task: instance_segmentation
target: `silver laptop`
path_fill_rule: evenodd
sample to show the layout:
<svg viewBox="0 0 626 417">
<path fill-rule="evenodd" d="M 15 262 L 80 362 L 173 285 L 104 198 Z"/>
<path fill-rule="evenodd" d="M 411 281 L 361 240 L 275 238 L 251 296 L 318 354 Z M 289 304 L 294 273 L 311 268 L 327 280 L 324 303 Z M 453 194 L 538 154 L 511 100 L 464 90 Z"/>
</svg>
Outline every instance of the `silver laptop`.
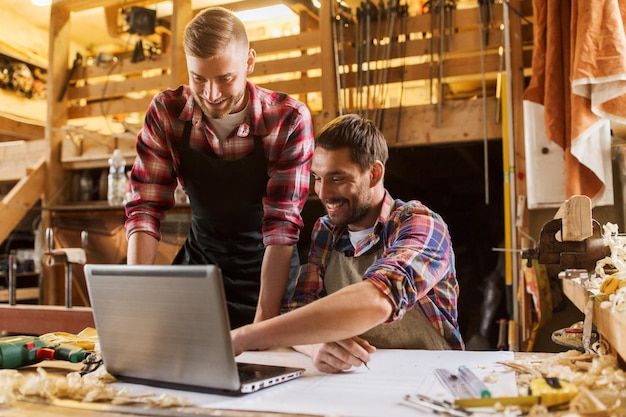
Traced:
<svg viewBox="0 0 626 417">
<path fill-rule="evenodd" d="M 86 264 L 84 271 L 104 364 L 108 372 L 120 380 L 177 389 L 235 395 L 252 392 L 299 377 L 305 369 L 278 366 L 241 363 L 235 360 L 230 335 L 230 327 L 220 269 L 213 265 L 141 265 Z"/>
</svg>

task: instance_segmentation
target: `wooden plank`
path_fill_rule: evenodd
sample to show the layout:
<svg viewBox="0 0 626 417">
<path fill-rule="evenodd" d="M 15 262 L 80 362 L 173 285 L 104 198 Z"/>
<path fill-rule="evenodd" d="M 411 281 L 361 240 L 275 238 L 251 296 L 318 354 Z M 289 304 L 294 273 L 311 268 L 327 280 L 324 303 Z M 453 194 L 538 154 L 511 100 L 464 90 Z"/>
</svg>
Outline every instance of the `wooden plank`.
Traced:
<svg viewBox="0 0 626 417">
<path fill-rule="evenodd" d="M 304 50 L 312 48 L 319 48 L 320 36 L 319 31 L 315 30 L 310 30 L 299 34 L 270 39 L 254 41 L 250 42 L 250 47 L 256 51 L 259 56 L 263 56 L 265 54 L 274 54 L 285 51 L 292 50 Z"/>
<path fill-rule="evenodd" d="M 333 24 L 332 13 L 334 9 L 334 5 L 332 0 L 322 0 L 320 10 L 320 26 L 319 31 L 320 35 L 321 59 L 321 74 L 325 81 L 320 84 L 323 107 L 321 118 L 327 123 L 339 115 L 338 81 L 336 75 L 336 66 L 331 25 Z"/>
<path fill-rule="evenodd" d="M 165 74 L 164 75 L 152 77 L 130 78 L 123 81 L 112 82 L 92 83 L 79 87 L 68 89 L 68 99 L 73 100 L 85 99 L 88 100 L 100 100 L 118 97 L 122 97 L 133 94 L 149 94 L 148 90 L 160 91 L 165 88 L 174 88 L 178 86 L 172 83 L 171 75 Z"/>
<path fill-rule="evenodd" d="M 99 7 L 120 6 L 128 7 L 133 6 L 144 6 L 156 3 L 161 0 L 126 0 L 122 1 L 118 0 L 54 0 L 52 4 L 52 11 L 61 12 L 59 11 L 76 12 L 91 9 Z"/>
<path fill-rule="evenodd" d="M 42 196 L 44 188 L 45 168 L 45 161 L 42 156 L 34 170 L 20 180 L 0 202 L 0 232 L 0 242 L 4 241 L 26 214 Z"/>
<path fill-rule="evenodd" d="M 442 105 L 442 119 L 446 121 L 439 129 L 436 124 L 437 116 L 437 109 L 435 105 L 428 105 L 405 107 L 401 108 L 402 116 L 399 133 L 397 119 L 399 108 L 385 108 L 382 119 L 383 125 L 382 130 L 389 147 L 404 147 L 430 145 L 446 143 L 465 143 L 477 141 L 483 141 L 482 104 L 481 100 L 450 100 Z M 501 139 L 501 125 L 495 121 L 496 99 L 492 97 L 487 99 L 487 114 L 495 115 L 487 120 L 488 138 L 496 140 Z M 318 132 L 324 124 L 324 118 L 319 114 L 313 114 L 314 129 Z M 419 124 L 419 129 L 414 128 Z"/>
<path fill-rule="evenodd" d="M 295 78 L 291 80 L 274 81 L 263 78 L 262 74 L 255 73 L 251 80 L 266 88 L 284 92 L 288 94 L 300 94 L 318 92 L 328 81 L 328 77 L 314 76 L 310 75 L 304 79 Z M 473 76 L 475 80 L 480 80 L 481 73 L 478 69 L 481 65 L 479 56 L 472 56 L 446 60 L 444 72 L 444 82 L 451 83 L 470 80 Z M 412 82 L 422 80 L 429 81 L 430 63 L 417 63 L 391 67 L 387 69 L 387 83 Z M 498 56 L 493 54 L 485 57 L 485 75 L 488 80 L 495 80 L 500 66 L 500 60 Z M 286 68 L 283 61 L 274 62 L 260 65 L 261 71 L 268 73 L 275 71 L 279 68 Z M 356 73 L 350 71 L 345 77 L 347 86 L 352 87 L 356 85 Z M 372 69 L 369 78 L 375 80 L 380 70 Z M 316 68 L 308 68 L 313 71 Z M 495 92 L 490 94 L 495 95 Z"/>
<path fill-rule="evenodd" d="M 183 48 L 178 45 L 183 45 L 184 29 L 193 16 L 191 0 L 173 0 L 172 6 L 175 13 L 171 20 L 171 30 L 170 43 L 172 50 L 170 60 L 170 71 L 171 79 L 168 84 L 174 88 L 181 84 L 188 83 L 188 73 L 186 63 L 186 56 Z"/>
<path fill-rule="evenodd" d="M 96 78 L 101 78 L 103 83 L 108 78 L 121 75 L 124 76 L 134 75 L 139 76 L 145 71 L 153 71 L 156 69 L 163 68 L 167 69 L 170 66 L 171 54 L 166 52 L 147 60 L 132 63 L 130 58 L 126 58 L 116 63 L 96 65 L 84 65 L 78 68 L 72 76 L 71 81 L 76 82 L 82 80 Z"/>
<path fill-rule="evenodd" d="M 0 115 L 0 141 L 19 140 L 24 140 L 43 139 L 45 134 L 44 123 L 33 119 L 31 124 L 23 120 L 18 120 L 8 117 Z"/>
<path fill-rule="evenodd" d="M 0 331 L 16 334 L 41 335 L 46 333 L 57 332 L 66 332 L 76 334 L 88 327 L 95 327 L 93 316 L 92 309 L 88 307 L 74 307 L 69 309 L 64 307 L 56 306 L 44 306 L 18 305 L 12 306 L 0 306 Z"/>
<path fill-rule="evenodd" d="M 255 67 L 254 76 L 267 76 L 271 77 L 281 74 L 293 74 L 296 72 L 305 72 L 321 68 L 321 62 L 322 58 L 320 54 L 312 54 L 310 55 L 305 55 L 280 59 L 276 59 L 265 61 L 256 62 Z"/>
<path fill-rule="evenodd" d="M 383 114 L 383 132 L 390 147 L 399 147 L 429 145 L 445 143 L 464 143 L 483 140 L 483 131 L 482 100 L 447 100 L 442 105 L 441 119 L 445 122 L 437 128 L 437 105 L 416 106 L 403 108 L 398 133 L 398 109 L 386 109 Z M 495 117 L 496 102 L 495 98 L 488 98 L 487 103 L 487 115 L 495 115 L 486 121 L 489 139 L 499 139 L 501 135 L 501 126 L 495 122 Z"/>
<path fill-rule="evenodd" d="M 103 117 L 103 112 L 107 115 L 112 115 L 137 112 L 144 113 L 148 107 L 152 99 L 152 96 L 137 99 L 133 99 L 126 97 L 118 99 L 113 99 L 109 100 L 104 103 L 97 103 L 97 102 L 81 107 L 75 107 L 67 109 L 67 116 L 71 119 L 94 117 Z"/>
<path fill-rule="evenodd" d="M 562 220 L 561 235 L 560 237 L 562 241 L 583 241 L 593 235 L 593 224 L 591 199 L 587 196 L 581 195 L 576 195 L 565 201 L 561 206 L 554 217 L 556 219 L 560 218 Z"/>
<path fill-rule="evenodd" d="M 27 287 L 25 288 L 16 288 L 16 301 L 34 300 L 39 300 L 40 289 L 37 287 Z M 0 302 L 4 303 L 8 302 L 9 298 L 9 289 L 0 290 Z"/>
<path fill-rule="evenodd" d="M 25 177 L 29 169 L 37 164 L 40 159 L 45 155 L 45 141 L 42 139 L 29 141 L 16 141 L 0 143 L 0 160 L 3 162 L 0 165 L 0 181 L 18 181 Z"/>
<path fill-rule="evenodd" d="M 395 59 L 402 58 L 406 56 L 411 60 L 419 59 L 423 62 L 430 62 L 430 47 L 431 40 L 427 38 L 410 38 L 406 43 L 394 40 L 389 47 L 389 59 Z M 465 56 L 469 54 L 476 56 L 480 54 L 480 39 L 481 33 L 475 30 L 455 35 L 450 50 L 445 52 L 445 59 L 451 59 L 457 57 Z M 501 44 L 503 36 L 502 31 L 493 29 L 490 30 L 489 43 L 485 48 L 485 55 L 498 55 L 498 49 Z M 356 62 L 357 49 L 353 46 L 349 46 L 344 49 L 345 62 L 352 63 Z M 377 46 L 371 46 L 371 61 L 376 61 L 375 57 L 379 57 L 382 59 L 387 45 L 380 45 L 380 52 Z M 347 40 L 353 38 L 352 30 L 347 30 L 345 36 Z M 436 63 L 439 59 L 437 55 L 438 49 L 435 49 L 433 59 Z M 478 66 L 472 70 L 480 73 L 480 67 Z"/>
</svg>

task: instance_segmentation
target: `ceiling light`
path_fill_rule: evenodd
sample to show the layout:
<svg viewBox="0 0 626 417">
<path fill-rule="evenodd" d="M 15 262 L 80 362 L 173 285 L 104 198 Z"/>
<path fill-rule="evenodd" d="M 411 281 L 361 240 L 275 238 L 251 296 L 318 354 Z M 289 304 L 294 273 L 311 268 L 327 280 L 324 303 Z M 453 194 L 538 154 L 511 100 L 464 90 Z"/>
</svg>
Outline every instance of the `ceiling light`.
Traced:
<svg viewBox="0 0 626 417">
<path fill-rule="evenodd" d="M 50 6 L 52 1 L 53 0 L 31 0 L 31 3 L 36 6 L 42 6 L 40 7 L 46 6 Z"/>
<path fill-rule="evenodd" d="M 234 13 L 243 21 L 248 22 L 258 20 L 272 19 L 274 20 L 282 18 L 294 16 L 294 12 L 288 7 L 281 4 L 244 11 Z"/>
</svg>

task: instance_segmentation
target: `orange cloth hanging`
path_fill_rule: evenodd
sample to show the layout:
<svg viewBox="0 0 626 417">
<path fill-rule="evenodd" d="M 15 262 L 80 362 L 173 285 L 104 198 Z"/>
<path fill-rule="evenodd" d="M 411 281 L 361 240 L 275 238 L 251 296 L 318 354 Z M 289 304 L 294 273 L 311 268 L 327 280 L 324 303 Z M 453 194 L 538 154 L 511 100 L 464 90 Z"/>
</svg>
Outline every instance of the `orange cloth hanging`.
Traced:
<svg viewBox="0 0 626 417">
<path fill-rule="evenodd" d="M 626 4 L 617 0 L 534 0 L 534 44 L 531 82 L 524 94 L 524 99 L 544 106 L 545 135 L 565 151 L 565 190 L 566 198 L 579 194 L 588 196 L 592 198 L 601 193 L 607 181 L 606 170 L 607 150 L 599 149 L 610 141 L 610 129 L 608 119 L 626 123 L 626 35 L 624 28 L 626 13 Z"/>
</svg>

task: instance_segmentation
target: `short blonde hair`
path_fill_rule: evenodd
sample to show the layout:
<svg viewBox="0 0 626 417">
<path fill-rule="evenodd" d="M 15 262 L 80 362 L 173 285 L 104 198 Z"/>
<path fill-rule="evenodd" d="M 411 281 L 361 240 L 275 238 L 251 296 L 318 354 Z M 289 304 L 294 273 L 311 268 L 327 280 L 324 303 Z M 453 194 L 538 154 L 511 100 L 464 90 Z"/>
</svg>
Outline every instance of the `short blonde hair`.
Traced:
<svg viewBox="0 0 626 417">
<path fill-rule="evenodd" d="M 222 7 L 210 7 L 199 12 L 187 25 L 184 32 L 183 45 L 186 54 L 198 58 L 209 58 L 222 54 L 232 43 L 239 43 L 249 50 L 249 42 L 245 28 L 242 22 L 233 12 Z"/>
</svg>

